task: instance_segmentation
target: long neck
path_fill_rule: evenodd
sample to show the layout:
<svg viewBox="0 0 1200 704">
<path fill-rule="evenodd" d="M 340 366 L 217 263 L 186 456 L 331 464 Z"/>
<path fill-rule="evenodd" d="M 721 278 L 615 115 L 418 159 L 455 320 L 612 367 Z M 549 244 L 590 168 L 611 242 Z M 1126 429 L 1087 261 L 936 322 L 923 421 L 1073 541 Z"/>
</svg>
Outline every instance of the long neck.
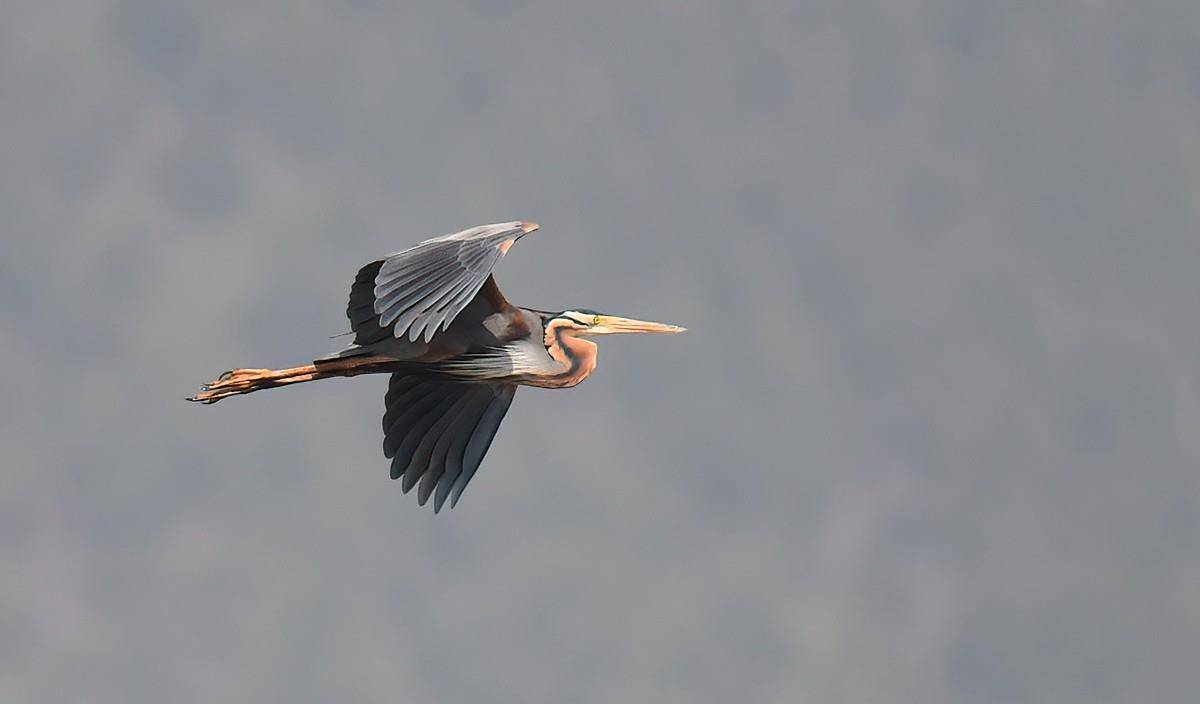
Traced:
<svg viewBox="0 0 1200 704">
<path fill-rule="evenodd" d="M 563 369 L 559 375 L 538 379 L 537 385 L 552 388 L 562 388 L 574 386 L 584 380 L 596 367 L 597 345 L 587 340 L 575 336 L 575 329 L 562 321 L 555 320 L 546 325 L 544 343 L 550 356 Z"/>
</svg>

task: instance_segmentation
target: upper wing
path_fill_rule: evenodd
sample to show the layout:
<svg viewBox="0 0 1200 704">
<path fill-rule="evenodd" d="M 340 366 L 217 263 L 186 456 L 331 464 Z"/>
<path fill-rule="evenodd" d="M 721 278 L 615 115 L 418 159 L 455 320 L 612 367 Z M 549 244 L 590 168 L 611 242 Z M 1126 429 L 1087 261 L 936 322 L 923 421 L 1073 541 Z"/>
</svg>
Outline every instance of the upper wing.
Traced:
<svg viewBox="0 0 1200 704">
<path fill-rule="evenodd" d="M 391 376 L 386 399 L 386 412 L 383 420 L 385 456 L 391 459 L 391 475 L 393 479 L 403 477 L 402 490 L 407 493 L 419 480 L 418 501 L 422 506 L 433 493 L 435 514 L 449 496 L 453 508 L 480 464 L 515 394 L 516 386 L 512 384 L 464 382 L 397 373 Z"/>
<path fill-rule="evenodd" d="M 431 340 L 440 328 L 445 329 L 483 287 L 494 267 L 516 240 L 539 227 L 534 223 L 517 221 L 481 226 L 425 241 L 411 248 L 367 265 L 360 270 L 352 290 L 347 312 L 356 335 L 355 343 L 361 345 L 378 342 L 389 337 Z"/>
</svg>

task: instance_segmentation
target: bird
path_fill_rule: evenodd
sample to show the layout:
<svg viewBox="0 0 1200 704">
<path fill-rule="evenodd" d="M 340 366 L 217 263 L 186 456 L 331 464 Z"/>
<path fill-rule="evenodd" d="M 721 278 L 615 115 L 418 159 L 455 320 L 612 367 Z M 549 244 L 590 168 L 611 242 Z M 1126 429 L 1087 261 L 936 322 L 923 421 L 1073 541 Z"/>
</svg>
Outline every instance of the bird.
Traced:
<svg viewBox="0 0 1200 704">
<path fill-rule="evenodd" d="M 575 387 L 596 369 L 597 345 L 589 338 L 616 333 L 682 333 L 683 327 L 604 314 L 582 308 L 551 312 L 512 305 L 501 292 L 492 271 L 516 242 L 540 227 L 531 221 L 514 221 L 474 227 L 427 240 L 362 266 L 352 286 L 346 311 L 354 341 L 347 348 L 306 365 L 282 369 L 236 368 L 205 384 L 188 400 L 210 405 L 228 397 L 320 379 L 375 374 L 390 374 L 385 399 L 383 454 L 390 462 L 390 478 L 400 480 L 404 494 L 416 487 L 418 504 L 424 506 L 432 496 L 435 515 L 447 501 L 453 509 L 484 458 L 519 386 L 555 389 Z"/>
</svg>

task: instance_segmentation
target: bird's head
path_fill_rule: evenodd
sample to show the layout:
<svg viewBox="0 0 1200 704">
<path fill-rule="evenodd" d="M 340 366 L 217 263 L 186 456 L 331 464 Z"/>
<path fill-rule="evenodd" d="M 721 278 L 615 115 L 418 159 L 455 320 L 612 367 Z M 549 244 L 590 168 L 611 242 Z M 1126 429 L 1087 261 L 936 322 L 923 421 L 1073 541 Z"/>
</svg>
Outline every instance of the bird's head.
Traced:
<svg viewBox="0 0 1200 704">
<path fill-rule="evenodd" d="M 563 328 L 572 330 L 575 336 L 587 336 L 622 333 L 678 333 L 686 331 L 686 328 L 673 325 L 645 321 L 603 314 L 589 309 L 576 309 L 554 314 L 553 321 Z"/>
</svg>

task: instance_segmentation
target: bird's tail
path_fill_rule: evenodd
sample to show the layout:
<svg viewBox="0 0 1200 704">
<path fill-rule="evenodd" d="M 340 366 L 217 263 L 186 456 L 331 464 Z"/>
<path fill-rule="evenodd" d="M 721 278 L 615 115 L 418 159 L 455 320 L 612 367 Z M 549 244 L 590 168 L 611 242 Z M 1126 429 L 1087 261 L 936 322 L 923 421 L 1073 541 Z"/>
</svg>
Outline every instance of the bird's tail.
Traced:
<svg viewBox="0 0 1200 704">
<path fill-rule="evenodd" d="M 388 357 L 365 356 L 340 359 L 319 360 L 308 365 L 284 369 L 260 369 L 240 368 L 224 372 L 216 379 L 201 386 L 200 392 L 186 400 L 209 404 L 233 395 L 245 394 L 264 389 L 340 376 L 352 376 L 368 373 L 386 372 L 397 360 Z"/>
</svg>

